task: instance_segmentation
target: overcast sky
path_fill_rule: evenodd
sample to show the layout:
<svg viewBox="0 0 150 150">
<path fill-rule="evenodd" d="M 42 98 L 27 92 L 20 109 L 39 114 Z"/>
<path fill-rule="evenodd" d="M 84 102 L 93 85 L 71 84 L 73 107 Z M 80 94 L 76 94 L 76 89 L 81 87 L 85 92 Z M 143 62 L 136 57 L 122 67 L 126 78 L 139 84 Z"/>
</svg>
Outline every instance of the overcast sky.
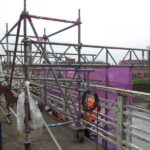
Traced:
<svg viewBox="0 0 150 150">
<path fill-rule="evenodd" d="M 50 17 L 66 19 L 72 20 L 76 20 L 78 15 L 78 9 L 81 9 L 82 31 L 82 43 L 85 44 L 112 46 L 132 47 L 139 48 L 146 48 L 150 43 L 150 0 L 27 0 L 27 9 L 29 12 L 31 14 Z M 8 22 L 10 27 L 16 22 L 23 9 L 23 0 L 1 0 L 0 9 L 0 38 L 5 32 L 5 23 Z M 57 30 L 57 25 L 52 27 L 53 31 Z M 60 36 L 57 40 L 61 39 L 61 41 L 66 40 Z M 74 39 L 70 35 L 69 33 L 70 39 Z M 40 30 L 43 31 L 43 28 Z M 75 33 L 73 30 L 73 34 Z M 52 33 L 52 31 L 49 32 Z"/>
</svg>

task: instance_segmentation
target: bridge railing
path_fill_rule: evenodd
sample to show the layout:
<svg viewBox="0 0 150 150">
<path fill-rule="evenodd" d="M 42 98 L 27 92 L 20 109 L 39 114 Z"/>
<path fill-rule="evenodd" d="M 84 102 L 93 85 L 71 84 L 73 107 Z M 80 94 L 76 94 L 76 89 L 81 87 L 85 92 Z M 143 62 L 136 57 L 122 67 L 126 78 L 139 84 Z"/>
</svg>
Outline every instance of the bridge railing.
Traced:
<svg viewBox="0 0 150 150">
<path fill-rule="evenodd" d="M 149 107 L 150 101 L 150 94 L 148 93 L 134 91 L 115 88 L 99 86 L 97 85 L 91 85 L 91 89 L 92 88 L 96 90 L 106 91 L 108 92 L 117 94 L 117 98 L 114 103 L 115 104 L 114 106 L 116 107 L 110 107 L 109 109 L 108 102 L 109 100 L 102 106 L 112 111 L 108 114 L 104 114 L 107 116 L 100 115 L 104 117 L 102 117 L 98 119 L 99 122 L 103 122 L 106 126 L 106 129 L 104 128 L 103 130 L 104 125 L 100 128 L 98 128 L 98 132 L 95 130 L 97 130 L 97 126 L 95 124 L 95 128 L 88 128 L 92 131 L 99 134 L 102 138 L 109 142 L 114 144 L 115 145 L 117 150 L 126 149 L 130 149 L 143 150 L 147 149 L 148 150 L 150 146 L 150 111 L 148 107 Z M 129 105 L 128 101 L 132 98 L 136 99 L 137 105 L 130 103 Z M 142 107 L 142 104 L 147 104 L 147 107 Z M 112 117 L 111 113 L 115 112 L 114 113 L 116 114 Z M 110 124 L 112 127 L 112 129 L 109 129 Z M 92 127 L 94 123 L 90 123 Z M 85 123 L 89 124 L 86 120 Z M 106 119 L 101 119 L 101 118 L 105 118 Z"/>
<path fill-rule="evenodd" d="M 107 98 L 102 98 L 99 96 L 101 108 L 102 111 L 98 112 L 94 111 L 93 113 L 86 112 L 82 110 L 81 111 L 82 116 L 86 115 L 93 117 L 95 121 L 90 121 L 83 117 L 81 119 L 81 121 L 86 128 L 90 131 L 90 134 L 98 135 L 98 141 L 101 145 L 103 140 L 106 142 L 104 149 L 109 149 L 110 147 L 114 147 L 118 150 L 127 149 L 144 150 L 148 150 L 150 146 L 150 112 L 149 108 L 150 102 L 150 93 L 139 92 L 135 91 L 121 89 L 90 84 L 90 88 L 98 92 L 102 91 L 108 94 L 115 94 L 115 100 L 111 101 L 113 100 L 108 96 Z M 66 118 L 71 119 L 71 115 L 64 109 L 66 105 L 60 95 L 54 95 L 59 91 L 53 82 L 51 82 L 51 88 L 47 90 L 47 104 L 52 108 L 59 112 L 64 114 Z M 73 115 L 78 119 L 79 103 L 75 103 L 72 107 L 72 102 L 68 100 L 68 104 L 73 111 Z M 77 99 L 78 95 L 77 96 L 78 92 L 74 89 L 70 87 L 70 93 L 72 94 L 72 98 Z M 137 104 L 129 102 L 129 100 L 132 101 L 132 99 L 136 99 Z M 40 92 L 40 96 L 43 97 L 45 93 Z M 51 89 L 55 90 L 55 93 L 50 93 Z M 73 110 L 75 106 L 77 113 Z M 64 86 L 64 92 L 65 90 L 65 85 L 61 85 Z M 142 106 L 145 104 L 147 106 Z"/>
</svg>

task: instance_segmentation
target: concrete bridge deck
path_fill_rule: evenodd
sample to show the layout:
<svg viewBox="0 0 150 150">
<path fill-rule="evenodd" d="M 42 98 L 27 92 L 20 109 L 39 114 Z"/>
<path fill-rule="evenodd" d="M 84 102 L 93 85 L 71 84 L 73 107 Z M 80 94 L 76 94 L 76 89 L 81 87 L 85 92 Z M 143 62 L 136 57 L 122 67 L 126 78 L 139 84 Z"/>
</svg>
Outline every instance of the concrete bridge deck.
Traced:
<svg viewBox="0 0 150 150">
<path fill-rule="evenodd" d="M 75 132 L 70 128 L 66 126 L 62 126 L 60 127 L 52 128 L 51 131 L 52 131 L 63 150 L 96 150 L 97 148 L 97 144 L 86 138 L 85 139 L 84 143 L 79 143 L 75 136 Z M 18 132 L 16 123 L 16 119 L 13 115 L 11 118 L 12 118 L 12 123 L 11 125 L 6 123 L 6 119 L 0 114 L 0 122 L 2 123 L 2 127 L 3 145 L 3 150 L 23 150 L 24 148 L 23 142 L 24 140 L 24 134 Z M 31 131 L 30 135 L 31 145 L 31 150 L 57 150 L 56 146 L 54 144 L 51 139 L 49 134 L 45 128 L 41 130 Z M 47 114 L 44 113 L 44 117 L 46 121 L 48 124 L 53 123 L 55 122 L 56 124 L 57 120 L 53 118 L 52 118 Z M 102 148 L 98 147 L 98 150 L 102 150 Z"/>
</svg>

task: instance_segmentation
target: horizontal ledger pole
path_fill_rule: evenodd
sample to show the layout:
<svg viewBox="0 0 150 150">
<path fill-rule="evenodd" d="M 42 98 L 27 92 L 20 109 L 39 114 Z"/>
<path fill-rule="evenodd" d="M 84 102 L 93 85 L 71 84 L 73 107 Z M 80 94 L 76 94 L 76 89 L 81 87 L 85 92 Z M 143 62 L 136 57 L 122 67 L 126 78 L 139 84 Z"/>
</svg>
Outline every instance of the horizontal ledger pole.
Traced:
<svg viewBox="0 0 150 150">
<path fill-rule="evenodd" d="M 38 43 L 43 44 L 48 44 L 55 45 L 70 46 L 75 46 L 76 47 L 81 46 L 82 48 L 86 47 L 93 48 L 100 48 L 109 49 L 124 50 L 128 50 L 143 51 L 149 51 L 146 49 L 142 49 L 134 48 L 120 47 L 114 47 L 106 46 L 92 45 L 83 44 L 71 43 L 66 43 L 52 42 L 39 41 L 29 40 L 31 41 L 26 41 L 30 43 L 35 43 L 40 44 Z"/>
<path fill-rule="evenodd" d="M 142 67 L 140 66 L 145 67 L 147 67 L 147 65 L 110 65 L 109 63 L 97 64 L 92 63 L 94 64 L 87 64 L 83 63 L 77 64 L 69 64 L 63 63 L 65 64 L 61 64 L 57 63 L 59 64 L 29 64 L 25 66 L 34 67 L 39 67 L 37 68 L 44 67 L 71 67 L 69 68 L 74 67 Z M 26 65 L 18 64 L 13 67 L 23 67 Z M 2 65 L 5 67 L 12 67 L 12 65 Z"/>
<path fill-rule="evenodd" d="M 37 19 L 49 20 L 54 21 L 68 23 L 77 23 L 77 21 L 73 21 L 61 19 L 48 17 L 39 16 L 33 15 L 29 15 L 29 17 Z"/>
<path fill-rule="evenodd" d="M 28 35 L 28 38 L 36 38 L 36 37 L 32 35 Z M 9 36 L 15 36 L 16 37 L 18 35 L 14 34 L 6 34 Z M 19 37 L 24 37 L 24 35 L 19 35 Z M 42 39 L 44 37 L 38 37 Z"/>
<path fill-rule="evenodd" d="M 36 77 L 27 78 L 30 80 L 36 80 L 49 81 L 55 81 L 55 78 L 46 78 Z M 58 79 L 58 81 L 63 82 L 72 82 L 76 83 L 77 81 L 78 80 L 66 79 Z M 13 77 L 13 79 L 17 79 L 17 80 L 21 79 L 25 79 L 25 77 L 21 77 L 15 76 L 17 77 Z M 10 78 L 10 76 L 6 77 L 9 78 Z M 1 76 L 0 78 L 2 78 Z"/>
<path fill-rule="evenodd" d="M 92 56 L 96 56 L 96 54 L 83 53 L 80 55 Z M 76 53 L 66 53 L 66 55 L 79 55 Z M 62 52 L 63 53 L 56 52 L 55 54 L 58 55 L 65 54 Z M 13 54 L 14 50 L 9 50 L 6 52 L 12 52 Z M 23 53 L 23 52 L 18 50 L 17 53 Z M 53 54 L 52 52 L 47 52 L 47 54 Z M 32 51 L 32 53 L 37 53 L 37 51 Z M 1 55 L 0 53 L 0 56 L 5 55 L 3 56 L 8 56 L 5 54 L 6 55 L 3 54 Z M 39 52 L 38 51 L 38 53 L 39 53 Z"/>
<path fill-rule="evenodd" d="M 29 64 L 25 66 L 34 67 L 71 67 L 69 68 L 74 67 L 105 67 L 109 65 L 110 64 L 68 64 L 64 63 L 66 64 Z M 26 65 L 22 64 L 17 64 L 19 65 L 15 65 L 15 67 L 23 67 Z M 8 67 L 12 67 L 12 65 L 4 65 L 2 66 Z"/>
</svg>

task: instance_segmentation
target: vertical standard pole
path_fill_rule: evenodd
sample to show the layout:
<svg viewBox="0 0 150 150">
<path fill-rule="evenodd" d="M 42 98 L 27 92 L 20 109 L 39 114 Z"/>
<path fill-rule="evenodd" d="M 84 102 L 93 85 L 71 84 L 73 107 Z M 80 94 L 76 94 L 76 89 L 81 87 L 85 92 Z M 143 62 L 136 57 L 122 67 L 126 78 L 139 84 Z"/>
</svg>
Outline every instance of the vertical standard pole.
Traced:
<svg viewBox="0 0 150 150">
<path fill-rule="evenodd" d="M 24 0 L 24 12 L 26 12 L 26 0 Z"/>
<path fill-rule="evenodd" d="M 105 77 L 105 86 L 109 86 L 108 72 L 109 66 L 106 66 L 106 70 L 105 75 L 106 79 Z M 104 138 L 102 141 L 104 149 L 108 149 L 107 146 L 108 148 L 108 143 Z M 109 57 L 108 53 L 108 49 L 106 47 L 106 56 L 105 57 L 107 65 L 108 63 L 108 55 Z M 108 115 L 109 111 L 107 108 L 104 108 L 104 112 L 106 116 Z M 108 133 L 108 126 L 106 123 L 104 126 L 104 128 Z M 105 91 L 105 99 L 108 99 L 108 93 L 109 92 Z M 107 105 L 107 102 L 104 103 Z M 105 120 L 107 120 L 106 117 Z"/>
<path fill-rule="evenodd" d="M 147 61 L 148 71 L 148 77 L 150 80 L 150 46 L 148 46 L 147 49 L 148 49 L 147 54 L 148 55 L 147 59 L 148 63 Z"/>
<path fill-rule="evenodd" d="M 44 103 L 46 109 L 47 103 L 47 91 L 48 93 L 47 86 L 48 85 L 45 80 L 44 85 L 44 89 L 43 87 L 44 95 Z M 46 28 L 44 28 L 44 33 L 43 37 L 45 38 L 43 38 L 45 43 L 47 40 L 46 32 Z M 46 67 L 43 67 L 44 71 L 44 78 L 46 78 L 46 74 L 48 70 L 46 69 L 44 68 Z M 46 50 L 46 44 L 44 44 L 44 50 Z M 42 62 L 45 63 L 47 62 Z M 41 57 L 42 57 L 42 56 L 41 55 Z"/>
<path fill-rule="evenodd" d="M 29 106 L 28 93 L 26 87 L 25 90 L 25 137 L 24 142 L 25 150 L 30 150 L 30 145 L 29 136 L 30 130 L 29 123 L 29 119 L 31 119 L 30 116 Z M 28 51 L 27 38 L 27 25 L 26 12 L 27 14 L 26 9 L 26 0 L 24 0 L 24 17 L 23 15 L 24 19 L 24 62 L 25 66 L 24 70 L 25 80 L 28 80 L 28 60 L 27 55 Z"/>
<path fill-rule="evenodd" d="M 28 51 L 27 38 L 27 27 L 26 16 L 24 16 L 24 60 L 25 66 L 24 71 L 25 69 L 24 73 L 25 75 L 25 79 L 28 80 L 28 65 L 27 67 L 28 61 L 27 55 Z M 26 8 L 24 8 L 24 15 L 26 12 Z M 26 1 L 27 0 L 25 0 L 25 1 Z M 25 6 L 26 6 L 26 5 L 25 4 Z"/>
<path fill-rule="evenodd" d="M 144 56 L 144 51 L 142 51 L 142 65 L 145 65 Z"/>
<path fill-rule="evenodd" d="M 109 53 L 107 47 L 106 49 L 106 62 L 108 65 L 108 55 Z"/>
<path fill-rule="evenodd" d="M 7 66 L 9 66 L 9 55 L 8 48 L 9 50 L 8 41 L 8 23 L 6 23 L 6 45 L 7 59 Z M 9 74 L 9 67 L 7 67 L 7 77 Z"/>
<path fill-rule="evenodd" d="M 78 50 L 78 64 L 82 63 L 81 62 L 81 25 L 80 21 L 81 23 L 80 9 L 78 11 L 78 21 L 77 19 L 78 25 L 78 45 L 79 43 Z M 78 106 L 79 104 L 79 110 L 78 115 L 79 127 L 81 125 L 81 121 L 80 123 L 81 119 L 81 93 L 79 90 L 78 94 L 79 100 Z M 80 82 L 79 80 L 78 83 L 78 87 L 80 90 Z M 80 77 L 78 74 L 78 81 L 80 78 Z M 77 68 L 80 69 L 80 67 Z"/>
<path fill-rule="evenodd" d="M 132 63 L 132 51 L 130 49 L 130 54 L 129 52 L 130 56 L 129 61 L 129 65 L 133 64 Z"/>
<path fill-rule="evenodd" d="M 88 70 L 87 75 L 87 90 L 90 91 L 90 72 Z"/>
<path fill-rule="evenodd" d="M 108 72 L 109 66 L 106 66 L 105 70 L 106 68 L 105 74 L 105 78 L 106 76 L 105 81 L 105 85 L 106 87 L 109 86 Z M 104 149 L 108 149 L 108 143 L 104 138 L 102 141 Z M 104 113 L 107 117 L 109 113 L 109 109 L 105 108 L 104 109 Z M 106 63 L 108 63 L 108 51 L 106 48 Z M 108 125 L 106 124 L 105 123 L 104 128 L 107 132 L 109 132 L 108 129 Z M 105 94 L 105 99 L 108 99 L 108 93 L 106 90 L 104 94 Z M 105 104 L 106 105 L 108 105 L 106 101 Z M 107 118 L 104 119 L 107 121 Z"/>
<path fill-rule="evenodd" d="M 122 108 L 127 105 L 124 105 L 125 103 L 126 98 L 120 95 L 118 95 L 118 104 L 117 109 L 118 107 L 117 112 L 117 128 L 116 133 L 117 139 L 116 143 L 117 141 L 117 150 L 122 150 L 123 148 L 123 142 L 124 138 L 123 133 L 123 124 L 125 120 L 124 121 L 123 112 L 124 109 Z"/>
</svg>

